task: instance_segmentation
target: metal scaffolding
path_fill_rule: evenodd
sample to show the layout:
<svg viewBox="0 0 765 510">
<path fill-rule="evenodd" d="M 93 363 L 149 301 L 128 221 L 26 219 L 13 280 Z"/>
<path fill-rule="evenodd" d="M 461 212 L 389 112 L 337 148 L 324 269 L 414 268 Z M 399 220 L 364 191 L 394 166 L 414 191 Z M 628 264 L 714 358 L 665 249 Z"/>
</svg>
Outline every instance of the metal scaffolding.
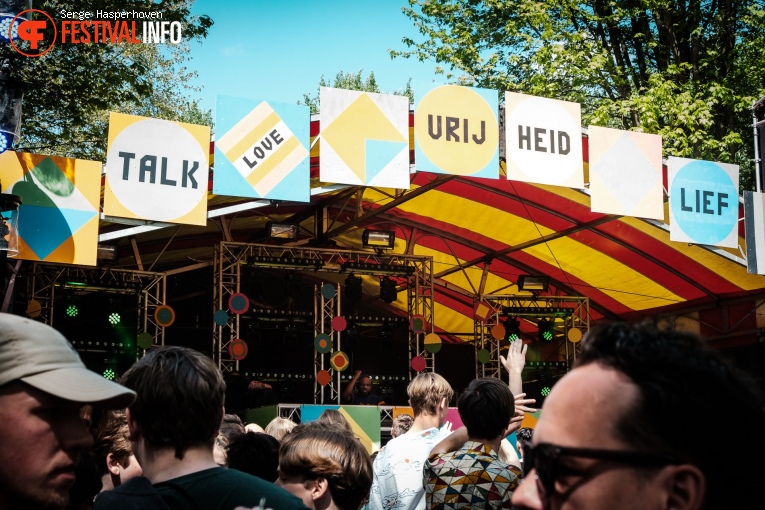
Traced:
<svg viewBox="0 0 765 510">
<path fill-rule="evenodd" d="M 334 371 L 329 361 L 334 352 L 342 350 L 340 332 L 332 329 L 332 319 L 341 314 L 340 299 L 340 286 L 335 286 L 327 282 L 321 286 L 316 285 L 314 289 L 315 312 L 314 310 L 315 324 L 314 335 L 325 334 L 329 336 L 332 350 L 326 353 L 321 353 L 314 349 L 314 404 L 325 404 L 325 394 L 327 402 L 335 402 L 341 405 L 341 387 L 340 372 Z M 326 370 L 330 375 L 330 382 L 325 386 L 320 385 L 317 380 L 317 373 L 322 370 Z M 325 298 L 324 286 L 330 286 L 335 289 L 333 298 Z"/>
</svg>

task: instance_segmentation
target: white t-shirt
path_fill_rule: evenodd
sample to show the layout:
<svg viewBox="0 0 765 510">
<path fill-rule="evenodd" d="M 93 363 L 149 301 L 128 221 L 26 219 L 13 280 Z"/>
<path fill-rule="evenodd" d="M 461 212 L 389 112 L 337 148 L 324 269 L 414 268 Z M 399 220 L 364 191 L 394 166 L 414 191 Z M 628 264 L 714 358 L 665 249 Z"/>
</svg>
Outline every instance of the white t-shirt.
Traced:
<svg viewBox="0 0 765 510">
<path fill-rule="evenodd" d="M 451 433 L 443 426 L 441 429 L 433 428 L 415 433 L 407 433 L 393 439 L 378 453 L 373 465 L 373 479 L 368 508 L 372 510 L 425 510 L 425 493 L 423 485 L 423 466 L 432 448 Z"/>
</svg>

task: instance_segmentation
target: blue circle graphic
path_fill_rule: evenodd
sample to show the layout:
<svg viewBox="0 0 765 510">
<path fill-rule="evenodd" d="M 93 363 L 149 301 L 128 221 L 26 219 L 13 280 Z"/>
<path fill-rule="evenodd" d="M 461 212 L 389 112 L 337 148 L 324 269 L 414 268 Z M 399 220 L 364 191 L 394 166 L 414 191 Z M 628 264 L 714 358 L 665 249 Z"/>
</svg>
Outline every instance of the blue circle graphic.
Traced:
<svg viewBox="0 0 765 510">
<path fill-rule="evenodd" d="M 716 163 L 707 161 L 692 161 L 679 169 L 671 185 L 670 194 L 673 217 L 678 226 L 694 243 L 716 245 L 728 237 L 738 224 L 738 192 L 736 186 L 727 172 Z"/>
</svg>

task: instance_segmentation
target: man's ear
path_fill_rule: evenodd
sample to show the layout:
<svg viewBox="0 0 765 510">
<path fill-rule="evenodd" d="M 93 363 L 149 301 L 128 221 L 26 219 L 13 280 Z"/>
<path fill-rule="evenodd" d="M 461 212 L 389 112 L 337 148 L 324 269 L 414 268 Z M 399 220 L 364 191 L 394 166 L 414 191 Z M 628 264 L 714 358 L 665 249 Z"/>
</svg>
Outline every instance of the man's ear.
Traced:
<svg viewBox="0 0 765 510">
<path fill-rule="evenodd" d="M 119 476 L 121 467 L 113 453 L 109 453 L 106 458 L 106 463 L 107 469 L 109 473 L 115 476 Z"/>
<path fill-rule="evenodd" d="M 311 494 L 312 500 L 316 501 L 320 499 L 325 496 L 329 492 L 328 481 L 326 478 L 321 477 L 317 479 L 312 481 Z"/>
<path fill-rule="evenodd" d="M 139 435 L 139 428 L 137 422 L 133 420 L 132 414 L 129 408 L 125 409 L 125 414 L 128 427 L 128 440 L 133 442 L 138 440 Z"/>
<path fill-rule="evenodd" d="M 665 508 L 668 510 L 700 510 L 703 506 L 706 489 L 706 482 L 703 474 L 698 467 L 690 464 L 681 464 L 683 465 L 669 466 L 663 469 L 661 474 L 663 487 L 666 495 L 666 504 Z"/>
</svg>

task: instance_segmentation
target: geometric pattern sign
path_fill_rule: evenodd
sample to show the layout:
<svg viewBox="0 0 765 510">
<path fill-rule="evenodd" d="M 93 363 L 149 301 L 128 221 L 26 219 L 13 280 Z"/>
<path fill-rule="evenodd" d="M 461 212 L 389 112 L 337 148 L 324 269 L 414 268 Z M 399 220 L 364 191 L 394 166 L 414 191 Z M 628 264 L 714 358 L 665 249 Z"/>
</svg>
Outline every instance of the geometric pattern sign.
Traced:
<svg viewBox="0 0 765 510">
<path fill-rule="evenodd" d="M 738 198 L 739 166 L 735 165 L 674 157 L 668 157 L 668 166 L 670 225 L 670 240 L 674 241 L 733 248 L 738 247 L 738 215 L 739 209 Z"/>
<path fill-rule="evenodd" d="M 213 193 L 222 195 L 306 202 L 310 201 L 310 171 L 309 167 L 310 125 L 310 111 L 308 107 L 290 104 L 222 96 L 218 96 L 216 106 L 216 130 L 223 134 L 215 142 L 215 168 L 213 186 Z"/>
<path fill-rule="evenodd" d="M 207 221 L 207 192 L 209 172 L 210 127 L 116 113 L 111 113 L 110 117 L 105 175 L 103 215 L 114 217 L 205 226 Z"/>
<path fill-rule="evenodd" d="M 584 184 L 582 139 L 581 134 L 581 104 L 509 92 L 505 92 L 505 97 L 507 176 L 509 180 L 577 188 L 582 188 Z"/>
<path fill-rule="evenodd" d="M 588 130 L 589 146 L 589 167 L 591 202 L 591 210 L 594 212 L 664 220 L 662 165 L 662 138 L 658 135 L 625 131 L 595 126 L 590 126 Z"/>
<path fill-rule="evenodd" d="M 95 265 L 97 252 L 101 174 L 101 162 L 8 151 L 0 155 L 0 179 L 4 192 L 21 196 L 22 202 L 19 211 L 19 259 L 85 265 Z"/>
<path fill-rule="evenodd" d="M 415 160 L 417 170 L 435 173 L 499 179 L 499 150 L 498 93 L 494 90 L 453 85 L 423 84 L 417 86 L 414 115 Z"/>
<path fill-rule="evenodd" d="M 410 189 L 408 130 L 408 99 L 404 96 L 363 92 L 321 87 L 320 92 L 321 109 L 320 114 L 321 139 L 320 144 L 320 181 L 328 183 L 375 186 L 405 189 Z"/>
<path fill-rule="evenodd" d="M 370 454 L 375 451 L 379 450 L 381 438 L 380 431 L 380 412 L 376 406 L 353 406 L 319 405 L 301 405 L 301 422 L 306 423 L 316 421 L 324 411 L 329 409 L 336 410 L 344 416 L 352 428 L 355 435 Z"/>
</svg>

